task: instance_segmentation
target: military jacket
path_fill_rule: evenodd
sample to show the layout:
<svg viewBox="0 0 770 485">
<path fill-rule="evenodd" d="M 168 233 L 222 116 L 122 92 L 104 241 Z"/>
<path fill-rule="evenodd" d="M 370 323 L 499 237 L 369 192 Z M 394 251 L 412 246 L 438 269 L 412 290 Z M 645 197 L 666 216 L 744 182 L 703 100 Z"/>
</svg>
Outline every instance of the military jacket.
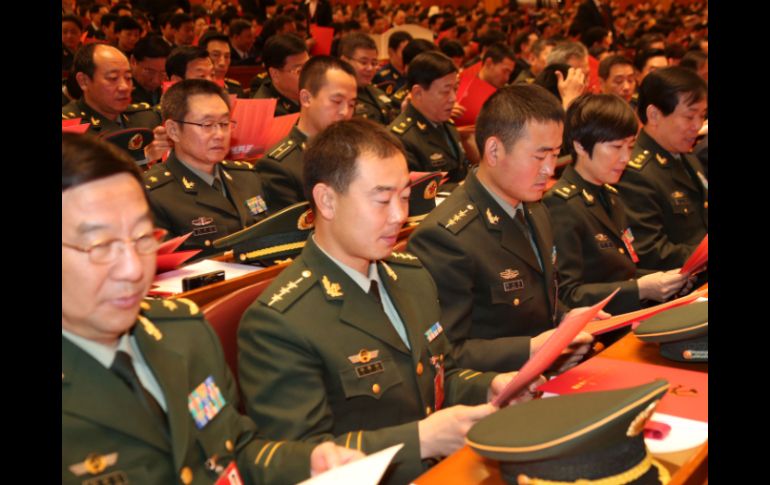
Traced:
<svg viewBox="0 0 770 485">
<path fill-rule="evenodd" d="M 266 217 L 273 212 L 266 199 L 260 178 L 252 164 L 247 162 L 231 161 L 220 162 L 221 178 L 230 200 L 204 181 L 178 160 L 173 152 L 164 164 L 157 164 L 144 174 L 150 205 L 156 226 L 169 231 L 169 237 L 181 236 L 191 232 L 191 236 L 182 244 L 182 249 L 202 249 L 196 259 L 218 253 L 212 246 L 213 241 L 251 225 Z"/>
<path fill-rule="evenodd" d="M 426 172 L 435 171 L 447 171 L 449 180 L 445 187 L 449 190 L 466 177 L 468 165 L 468 161 L 461 143 L 458 131 L 452 122 L 445 122 L 435 126 L 416 109 L 410 103 L 406 108 L 389 126 L 391 130 L 402 142 L 405 146 L 409 170 Z"/>
<path fill-rule="evenodd" d="M 398 72 L 398 70 L 390 63 L 388 63 L 374 75 L 372 82 L 377 88 L 383 91 L 386 95 L 390 96 L 401 88 L 407 84 L 406 76 Z"/>
<path fill-rule="evenodd" d="M 143 103 L 147 104 L 151 106 L 155 106 L 159 104 L 162 93 L 162 89 L 160 87 L 152 91 L 153 92 L 148 91 L 136 82 L 134 82 L 132 94 L 132 103 Z"/>
<path fill-rule="evenodd" d="M 132 332 L 144 358 L 157 380 L 166 400 L 170 437 L 159 427 L 153 416 L 145 410 L 131 390 L 121 379 L 89 354 L 62 336 L 62 484 L 103 483 L 142 484 L 214 484 L 222 468 L 235 461 L 242 479 L 249 484 L 279 484 L 294 483 L 309 477 L 309 458 L 314 444 L 256 439 L 257 431 L 253 421 L 237 413 L 238 395 L 235 383 L 225 362 L 221 345 L 216 335 L 193 302 L 181 299 L 168 301 L 145 300 Z M 221 400 L 213 416 L 199 429 L 189 408 L 188 399 L 195 396 L 204 397 L 207 379 L 212 394 L 221 393 Z"/>
<path fill-rule="evenodd" d="M 681 267 L 708 232 L 708 183 L 701 165 L 695 156 L 684 153 L 684 161 L 673 156 L 659 145 L 642 129 L 639 135 L 629 163 L 617 187 L 625 205 L 630 225 L 635 239 L 634 244 L 640 259 L 639 265 L 649 269 L 666 270 Z"/>
<path fill-rule="evenodd" d="M 268 77 L 260 86 L 258 90 L 252 95 L 252 98 L 260 99 L 277 98 L 277 101 L 274 113 L 275 116 L 280 116 L 288 114 L 299 113 L 300 111 L 300 107 L 298 103 L 284 96 L 275 89 L 271 80 Z"/>
<path fill-rule="evenodd" d="M 256 168 L 261 178 L 266 195 L 271 202 L 271 208 L 276 211 L 288 206 L 305 200 L 303 185 L 303 155 L 308 137 L 295 125 L 288 135 L 275 146 L 268 151 L 266 156 L 257 162 Z"/>
<path fill-rule="evenodd" d="M 228 78 L 224 79 L 226 91 L 231 95 L 233 95 L 239 98 L 246 98 L 244 91 L 240 82 L 236 80 Z"/>
<path fill-rule="evenodd" d="M 630 239 L 624 205 L 615 188 L 609 185 L 597 186 L 584 180 L 570 163 L 565 169 L 560 179 L 544 196 L 543 202 L 547 207 L 552 220 L 557 251 L 557 268 L 560 278 L 559 297 L 569 307 L 589 306 L 599 302 L 617 288 L 622 288 L 604 309 L 613 314 L 635 311 L 641 308 L 636 278 L 651 272 L 644 270 L 638 271 L 624 239 L 624 234 Z M 601 197 L 608 203 L 609 211 L 601 202 Z"/>
<path fill-rule="evenodd" d="M 372 85 L 359 87 L 357 91 L 357 98 L 355 110 L 355 116 L 366 118 L 384 125 L 388 125 L 394 118 L 392 104 L 392 100 L 383 91 Z"/>
<path fill-rule="evenodd" d="M 453 346 L 453 354 L 461 366 L 482 370 L 509 371 L 517 369 L 530 357 L 530 338 L 555 327 L 566 308 L 558 302 L 555 247 L 548 210 L 540 203 L 525 203 L 524 208 L 543 266 L 542 270 L 528 237 L 487 191 L 472 172 L 463 184 L 423 220 L 409 238 L 408 249 L 419 258 L 437 284 L 444 328 Z"/>
<path fill-rule="evenodd" d="M 131 128 L 147 128 L 151 130 L 161 123 L 160 114 L 147 103 L 137 103 L 130 105 L 128 109 L 121 114 L 118 121 L 108 119 L 100 113 L 96 111 L 86 104 L 85 100 L 82 97 L 78 100 L 73 101 L 62 107 L 62 119 L 82 118 L 81 123 L 91 123 L 87 132 L 98 135 Z"/>
<path fill-rule="evenodd" d="M 425 467 L 420 458 L 417 421 L 426 417 L 435 407 L 433 359 L 445 359 L 445 407 L 456 403 L 475 404 L 486 402 L 486 394 L 494 374 L 457 369 L 450 355 L 450 345 L 440 327 L 435 285 L 414 256 L 399 252 L 377 264 L 382 283 L 404 322 L 411 348 L 407 348 L 373 296 L 365 292 L 319 249 L 311 237 L 299 258 L 279 275 L 244 314 L 239 329 L 239 379 L 248 412 L 266 435 L 290 439 L 335 440 L 338 444 L 370 453 L 400 443 L 406 444 L 394 459 L 395 468 L 383 484 L 405 484 L 423 472 Z"/>
</svg>

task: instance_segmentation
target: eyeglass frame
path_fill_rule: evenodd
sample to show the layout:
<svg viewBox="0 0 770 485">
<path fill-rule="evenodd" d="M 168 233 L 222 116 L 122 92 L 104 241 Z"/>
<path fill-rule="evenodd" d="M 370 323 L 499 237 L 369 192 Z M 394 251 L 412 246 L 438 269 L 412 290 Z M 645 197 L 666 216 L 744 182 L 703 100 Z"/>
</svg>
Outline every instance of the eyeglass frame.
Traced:
<svg viewBox="0 0 770 485">
<path fill-rule="evenodd" d="M 233 129 L 237 127 L 237 120 L 229 120 L 225 125 L 225 122 L 213 122 L 201 123 L 184 121 L 182 120 L 172 119 L 172 121 L 183 124 L 187 124 L 197 126 L 204 130 L 205 132 L 209 132 L 213 133 L 215 125 L 224 131 Z"/>
<path fill-rule="evenodd" d="M 119 241 L 123 243 L 123 250 L 127 250 L 128 244 L 132 245 L 135 253 L 141 256 L 148 256 L 156 253 L 161 246 L 161 242 L 169 232 L 165 229 L 157 228 L 149 233 L 145 233 L 135 238 L 114 238 L 102 241 L 98 241 L 87 246 L 80 246 L 62 241 L 61 243 L 63 247 L 69 248 L 88 255 L 88 259 L 92 264 L 103 265 L 112 264 L 119 259 L 117 255 L 111 259 L 104 261 L 94 261 L 93 256 L 93 250 L 102 247 L 108 247 Z M 147 252 L 138 251 L 137 242 L 148 235 L 155 240 L 156 244 L 155 248 Z"/>
</svg>

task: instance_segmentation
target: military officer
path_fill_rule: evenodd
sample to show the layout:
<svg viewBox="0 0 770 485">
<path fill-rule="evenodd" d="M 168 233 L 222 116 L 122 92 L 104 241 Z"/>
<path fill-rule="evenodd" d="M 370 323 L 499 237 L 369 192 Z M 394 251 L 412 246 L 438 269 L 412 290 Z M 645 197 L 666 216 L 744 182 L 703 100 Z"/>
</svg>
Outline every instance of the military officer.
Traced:
<svg viewBox="0 0 770 485">
<path fill-rule="evenodd" d="M 155 252 L 158 246 L 138 170 L 132 160 L 113 146 L 90 135 L 63 134 L 62 149 L 62 483 L 158 483 L 213 484 L 219 476 L 238 474 L 246 484 L 294 483 L 334 465 L 357 457 L 353 453 L 330 443 L 316 444 L 257 439 L 255 423 L 238 413 L 238 395 L 217 337 L 195 304 L 188 300 L 142 300 L 155 275 Z"/>
<path fill-rule="evenodd" d="M 402 54 L 406 46 L 412 40 L 412 36 L 406 31 L 396 31 L 391 34 L 388 39 L 388 48 L 389 62 L 376 73 L 372 81 L 375 86 L 389 96 L 396 92 L 401 88 L 406 85 L 406 66 Z"/>
<path fill-rule="evenodd" d="M 146 103 L 131 104 L 132 77 L 129 62 L 125 55 L 114 47 L 100 43 L 93 43 L 81 47 L 75 58 L 72 74 L 75 78 L 83 93 L 79 100 L 74 100 L 62 107 L 62 119 L 82 118 L 83 122 L 90 123 L 88 131 L 94 134 L 101 135 L 125 129 L 141 127 L 153 130 L 154 140 L 144 148 L 145 160 L 158 160 L 170 147 L 164 128 L 159 126 L 161 117 Z"/>
<path fill-rule="evenodd" d="M 342 38 L 339 45 L 339 50 L 341 59 L 351 64 L 355 70 L 358 87 L 358 95 L 355 116 L 371 119 L 384 125 L 390 123 L 393 118 L 393 101 L 382 91 L 371 83 L 379 65 L 377 47 L 373 39 L 364 33 L 351 33 Z"/>
<path fill-rule="evenodd" d="M 316 56 L 306 63 L 301 73 L 299 82 L 301 110 L 297 125 L 293 127 L 290 133 L 274 147 L 256 165 L 263 182 L 266 194 L 275 210 L 306 200 L 302 180 L 302 161 L 307 141 L 334 122 L 352 118 L 356 99 L 356 83 L 355 72 L 349 64 L 331 56 Z"/>
<path fill-rule="evenodd" d="M 199 47 L 207 51 L 214 66 L 214 79 L 220 82 L 224 82 L 226 88 L 229 94 L 241 98 L 245 97 L 243 89 L 240 82 L 226 77 L 231 61 L 231 50 L 228 37 L 215 31 L 209 31 L 202 36 L 198 43 Z"/>
<path fill-rule="evenodd" d="M 259 88 L 251 97 L 259 99 L 276 98 L 277 102 L 274 114 L 278 116 L 300 112 L 299 97 L 299 76 L 303 65 L 310 59 L 305 42 L 294 34 L 279 34 L 269 38 L 264 47 L 262 57 L 269 78 L 263 81 Z"/>
<path fill-rule="evenodd" d="M 558 256 L 557 267 L 560 278 L 559 298 L 570 307 L 592 305 L 600 301 L 616 288 L 622 289 L 605 308 L 611 313 L 625 313 L 640 309 L 644 300 L 664 301 L 681 289 L 688 279 L 676 269 L 663 273 L 636 267 L 638 261 L 625 213 L 625 207 L 612 184 L 617 183 L 629 159 L 638 129 L 638 122 L 633 111 L 626 101 L 617 95 L 604 94 L 600 95 L 584 95 L 576 99 L 568 108 L 565 126 L 566 145 L 576 162 L 567 166 L 560 179 L 545 195 L 543 201 L 548 208 L 553 222 L 555 242 Z"/>
<path fill-rule="evenodd" d="M 401 147 L 388 131 L 370 120 L 356 119 L 335 123 L 314 138 L 305 154 L 304 181 L 315 212 L 315 229 L 298 259 L 281 273 L 244 314 L 239 329 L 239 375 L 248 413 L 268 435 L 317 440 L 331 438 L 345 447 L 370 452 L 400 443 L 406 445 L 394 458 L 394 468 L 382 484 L 404 484 L 424 471 L 426 464 L 423 460 L 445 456 L 464 445 L 463 436 L 471 424 L 494 409 L 491 405 L 453 406 L 458 403 L 479 404 L 496 394 L 511 376 L 458 369 L 449 354 L 451 347 L 442 330 L 434 283 L 414 255 L 391 252 L 407 215 L 409 175 Z"/>
<path fill-rule="evenodd" d="M 450 118 L 456 99 L 457 69 L 451 59 L 439 52 L 430 51 L 418 55 L 410 63 L 407 76 L 411 94 L 411 100 L 406 108 L 390 125 L 390 129 L 402 142 L 406 150 L 409 169 L 413 171 L 447 171 L 449 180 L 445 187 L 451 191 L 456 184 L 464 179 L 467 173 L 468 162 L 456 128 Z"/>
<path fill-rule="evenodd" d="M 167 43 L 158 35 L 148 35 L 137 42 L 130 59 L 134 87 L 131 95 L 133 103 L 146 103 L 152 106 L 159 105 L 162 93 L 161 85 L 166 79 L 166 61 L 171 51 Z"/>
<path fill-rule="evenodd" d="M 410 237 L 408 248 L 427 268 L 437 285 L 442 312 L 442 323 L 453 346 L 453 355 L 461 366 L 478 369 L 503 371 L 518 368 L 537 351 L 567 310 L 557 296 L 556 250 L 548 211 L 540 202 L 548 178 L 552 175 L 561 145 L 564 113 L 556 98 L 540 86 L 521 84 L 500 89 L 485 102 L 477 120 L 475 137 L 482 156 L 478 169 L 471 172 L 463 185 L 459 187 L 420 224 Z M 582 332 L 576 338 L 573 355 L 567 355 L 557 370 L 573 365 L 587 352 L 591 336 Z"/>
<path fill-rule="evenodd" d="M 174 143 L 174 150 L 166 162 L 156 165 L 145 174 L 145 182 L 156 225 L 169 231 L 169 236 L 180 236 L 193 232 L 181 247 L 188 249 L 201 249 L 200 258 L 216 252 L 212 246 L 213 241 L 261 220 L 271 212 L 263 191 L 261 181 L 252 163 L 223 160 L 229 150 L 231 128 L 235 124 L 230 119 L 229 97 L 222 88 L 208 80 L 188 79 L 174 84 L 162 97 L 162 111 L 169 136 Z"/>
<path fill-rule="evenodd" d="M 656 70 L 645 77 L 639 89 L 638 117 L 644 125 L 637 139 L 629 164 L 617 186 L 626 207 L 635 247 L 642 267 L 660 270 L 669 270 L 683 265 L 708 231 L 708 182 L 698 158 L 690 153 L 706 115 L 707 105 L 707 85 L 697 74 L 685 68 L 672 67 Z"/>
</svg>

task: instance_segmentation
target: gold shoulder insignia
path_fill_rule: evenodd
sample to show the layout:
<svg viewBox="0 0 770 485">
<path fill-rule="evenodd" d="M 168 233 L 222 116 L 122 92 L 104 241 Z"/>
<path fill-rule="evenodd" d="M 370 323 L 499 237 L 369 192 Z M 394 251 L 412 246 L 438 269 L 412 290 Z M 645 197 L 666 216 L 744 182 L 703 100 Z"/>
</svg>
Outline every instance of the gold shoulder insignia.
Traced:
<svg viewBox="0 0 770 485">
<path fill-rule="evenodd" d="M 162 334 L 158 328 L 148 319 L 142 315 L 137 315 L 138 320 L 142 325 L 145 332 L 152 337 L 157 341 L 160 341 L 162 338 Z"/>
<path fill-rule="evenodd" d="M 476 212 L 476 208 L 471 204 L 467 204 L 464 209 L 460 209 L 450 218 L 445 222 L 439 222 L 439 224 L 451 232 L 457 234 L 475 218 Z"/>
<path fill-rule="evenodd" d="M 492 214 L 490 208 L 486 208 L 486 216 L 490 224 L 497 225 L 499 222 L 499 216 Z"/>
<path fill-rule="evenodd" d="M 90 119 L 93 126 L 96 127 L 100 126 L 101 120 L 98 119 L 93 116 L 92 115 Z"/>
<path fill-rule="evenodd" d="M 383 261 L 381 261 L 381 263 L 386 272 L 394 281 L 398 281 L 398 277 L 397 275 L 387 263 Z"/>
<path fill-rule="evenodd" d="M 658 153 L 655 154 L 657 160 L 660 165 L 664 166 L 667 164 L 668 160 L 660 154 Z"/>
<path fill-rule="evenodd" d="M 303 271 L 300 278 L 289 282 L 278 290 L 279 291 L 271 296 L 268 306 L 271 306 L 277 302 L 282 301 L 284 297 L 291 293 L 293 290 L 297 289 L 299 284 L 306 278 L 311 276 L 311 271 Z"/>
<path fill-rule="evenodd" d="M 244 161 L 222 161 L 221 164 L 225 167 L 232 170 L 254 170 L 254 165 L 248 162 Z"/>
<path fill-rule="evenodd" d="M 200 311 L 200 310 L 197 304 L 191 300 L 187 298 L 176 298 L 175 300 L 176 302 L 185 304 L 188 307 L 190 315 L 197 315 Z"/>
<path fill-rule="evenodd" d="M 162 305 L 171 311 L 175 311 L 178 307 L 176 303 L 170 300 L 166 299 L 162 300 Z"/>
<path fill-rule="evenodd" d="M 587 204 L 591 205 L 594 203 L 595 199 L 593 195 L 592 195 L 584 189 L 582 191 L 582 195 Z"/>
<path fill-rule="evenodd" d="M 388 68 L 381 70 L 379 74 L 382 76 L 385 76 L 389 74 L 390 73 L 390 69 Z"/>
<path fill-rule="evenodd" d="M 400 259 L 412 261 L 417 261 L 418 259 L 417 257 L 411 254 L 403 252 L 392 252 L 392 256 L 398 259 Z"/>
<path fill-rule="evenodd" d="M 425 131 L 427 128 L 427 124 L 417 121 L 416 123 L 418 127 L 421 131 Z"/>
<path fill-rule="evenodd" d="M 241 86 L 241 84 L 239 81 L 229 78 L 225 78 L 225 81 L 230 84 L 237 86 Z"/>
<path fill-rule="evenodd" d="M 568 186 L 567 185 L 552 189 L 554 193 L 566 200 L 569 199 L 578 193 Z"/>
<path fill-rule="evenodd" d="M 326 292 L 327 296 L 334 298 L 343 296 L 343 292 L 341 291 L 341 287 L 339 283 L 331 283 L 325 274 L 322 278 L 322 283 Z"/>
<path fill-rule="evenodd" d="M 191 190 L 195 188 L 195 183 L 190 181 L 185 177 L 183 177 L 182 180 L 184 186 L 186 190 Z"/>
<path fill-rule="evenodd" d="M 289 139 L 270 152 L 268 156 L 276 160 L 281 160 L 297 146 L 297 145 L 293 140 Z"/>
<path fill-rule="evenodd" d="M 448 221 L 447 222 L 445 227 L 450 227 L 454 225 L 459 222 L 462 218 L 464 218 L 468 211 L 467 209 L 463 209 L 465 210 L 461 210 L 457 213 Z"/>
<path fill-rule="evenodd" d="M 604 188 L 610 192 L 614 194 L 618 194 L 619 193 L 617 189 L 614 187 L 608 184 L 604 184 Z"/>
<path fill-rule="evenodd" d="M 635 155 L 633 159 L 629 160 L 628 165 L 630 167 L 637 170 L 641 170 L 644 166 L 651 158 L 651 154 L 648 150 L 644 150 Z"/>
</svg>

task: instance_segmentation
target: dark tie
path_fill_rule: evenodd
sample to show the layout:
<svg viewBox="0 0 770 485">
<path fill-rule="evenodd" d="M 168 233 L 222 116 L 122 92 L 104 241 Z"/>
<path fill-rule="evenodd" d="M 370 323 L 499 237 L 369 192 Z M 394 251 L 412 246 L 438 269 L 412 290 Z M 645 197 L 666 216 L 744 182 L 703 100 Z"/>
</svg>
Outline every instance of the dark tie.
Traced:
<svg viewBox="0 0 770 485">
<path fill-rule="evenodd" d="M 530 226 L 528 223 L 524 214 L 524 208 L 515 211 L 515 219 L 519 224 L 525 237 L 526 237 L 530 244 L 530 248 L 532 251 L 532 255 L 539 265 L 541 269 L 543 269 L 543 265 L 540 259 L 537 254 L 537 249 L 533 234 Z"/>
<path fill-rule="evenodd" d="M 212 184 L 212 186 L 216 191 L 220 193 L 224 196 L 226 196 L 223 185 L 221 179 L 217 177 L 218 178 L 215 178 Z"/>
<path fill-rule="evenodd" d="M 148 411 L 152 415 L 163 425 L 164 432 L 168 435 L 168 425 L 165 413 L 153 396 L 142 385 L 134 368 L 131 357 L 128 353 L 120 350 L 116 352 L 115 358 L 110 368 L 133 392 L 137 398 Z"/>
<path fill-rule="evenodd" d="M 375 299 L 380 307 L 383 308 L 382 303 L 381 296 L 379 290 L 377 281 L 373 280 L 371 280 L 370 288 L 368 293 Z"/>
</svg>

